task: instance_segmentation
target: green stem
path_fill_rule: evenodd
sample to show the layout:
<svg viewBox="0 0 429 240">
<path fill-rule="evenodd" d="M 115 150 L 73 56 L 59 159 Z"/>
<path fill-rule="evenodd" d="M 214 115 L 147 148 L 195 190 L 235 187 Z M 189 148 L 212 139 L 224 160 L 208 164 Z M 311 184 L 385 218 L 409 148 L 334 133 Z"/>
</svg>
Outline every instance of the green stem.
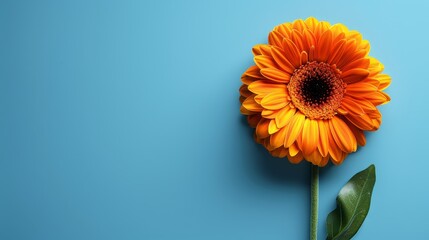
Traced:
<svg viewBox="0 0 429 240">
<path fill-rule="evenodd" d="M 316 165 L 311 164 L 311 212 L 310 233 L 310 240 L 317 240 L 317 235 L 318 215 L 318 205 L 319 185 L 319 167 Z"/>
</svg>

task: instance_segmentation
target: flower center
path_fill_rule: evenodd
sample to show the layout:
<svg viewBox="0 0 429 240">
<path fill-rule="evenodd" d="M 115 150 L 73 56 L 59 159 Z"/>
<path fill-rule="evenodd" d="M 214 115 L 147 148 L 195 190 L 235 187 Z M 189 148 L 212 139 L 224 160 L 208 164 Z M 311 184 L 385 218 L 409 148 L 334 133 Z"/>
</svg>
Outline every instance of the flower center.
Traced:
<svg viewBox="0 0 429 240">
<path fill-rule="evenodd" d="M 346 85 L 340 77 L 341 73 L 336 67 L 323 62 L 317 62 L 313 61 L 306 64 L 295 70 L 288 85 L 288 89 L 293 103 L 298 109 L 308 117 L 314 119 L 329 119 L 334 116 L 341 103 L 346 87 Z"/>
</svg>

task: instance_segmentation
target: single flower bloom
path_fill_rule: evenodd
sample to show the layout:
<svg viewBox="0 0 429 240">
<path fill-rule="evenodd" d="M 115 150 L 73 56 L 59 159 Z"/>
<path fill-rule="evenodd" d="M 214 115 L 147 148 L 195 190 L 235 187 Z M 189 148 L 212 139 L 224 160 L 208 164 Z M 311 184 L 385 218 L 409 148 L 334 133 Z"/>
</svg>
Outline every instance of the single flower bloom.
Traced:
<svg viewBox="0 0 429 240">
<path fill-rule="evenodd" d="M 340 24 L 331 25 L 327 22 L 311 17 L 305 20 L 298 19 L 292 23 L 285 23 L 275 27 L 268 35 L 268 44 L 257 45 L 252 49 L 255 65 L 246 70 L 241 79 L 243 84 L 240 89 L 241 113 L 247 116 L 250 126 L 255 128 L 255 140 L 262 145 L 275 157 L 287 157 L 291 163 L 298 163 L 305 159 L 315 165 L 324 166 L 331 160 L 335 164 L 341 164 L 348 154 L 356 151 L 358 146 L 364 146 L 366 142 L 364 131 L 376 131 L 380 126 L 382 117 L 376 106 L 390 102 L 390 97 L 382 91 L 390 85 L 391 77 L 382 73 L 384 67 L 378 60 L 368 55 L 370 50 L 369 41 L 363 40 L 361 34 Z"/>
</svg>

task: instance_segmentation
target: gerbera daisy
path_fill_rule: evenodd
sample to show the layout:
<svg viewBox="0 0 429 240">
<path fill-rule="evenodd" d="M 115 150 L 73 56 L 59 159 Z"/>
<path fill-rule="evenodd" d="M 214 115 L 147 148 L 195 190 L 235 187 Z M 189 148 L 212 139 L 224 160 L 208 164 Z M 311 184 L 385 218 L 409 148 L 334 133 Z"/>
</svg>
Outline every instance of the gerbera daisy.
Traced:
<svg viewBox="0 0 429 240">
<path fill-rule="evenodd" d="M 331 25 L 327 22 L 311 17 L 305 20 L 297 20 L 292 23 L 285 23 L 275 27 L 268 35 L 268 44 L 257 45 L 252 49 L 255 65 L 250 67 L 242 76 L 242 85 L 240 89 L 241 113 L 247 116 L 249 124 L 255 129 L 255 139 L 267 149 L 274 157 L 286 157 L 293 163 L 298 163 L 304 159 L 318 166 L 325 166 L 330 159 L 335 164 L 340 164 L 348 154 L 357 150 L 357 145 L 364 146 L 366 142 L 364 132 L 377 130 L 381 123 L 381 114 L 376 107 L 389 101 L 389 96 L 383 92 L 391 82 L 390 76 L 382 74 L 383 66 L 377 59 L 369 56 L 370 46 L 368 41 L 362 39 L 362 35 L 357 31 L 349 30 L 342 24 Z"/>
</svg>

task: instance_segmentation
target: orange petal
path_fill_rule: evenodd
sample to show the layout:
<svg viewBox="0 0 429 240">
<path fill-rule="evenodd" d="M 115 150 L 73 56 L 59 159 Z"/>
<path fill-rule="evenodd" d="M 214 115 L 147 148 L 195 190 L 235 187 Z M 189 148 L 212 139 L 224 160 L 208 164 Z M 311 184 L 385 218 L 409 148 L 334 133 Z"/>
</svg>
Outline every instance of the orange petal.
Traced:
<svg viewBox="0 0 429 240">
<path fill-rule="evenodd" d="M 312 17 L 307 18 L 305 21 L 306 26 L 307 24 L 308 29 L 309 29 L 313 32 L 314 32 L 319 23 L 319 22 L 316 18 Z"/>
<path fill-rule="evenodd" d="M 332 33 L 332 36 L 336 38 L 341 39 L 345 38 L 345 33 L 349 31 L 347 28 L 347 27 L 340 23 L 335 23 L 337 24 L 332 25 L 330 29 L 331 29 Z"/>
<path fill-rule="evenodd" d="M 270 46 L 266 44 L 257 44 L 259 45 L 255 45 L 252 49 L 252 53 L 254 54 L 254 56 L 260 55 L 271 56 L 270 52 L 271 46 Z"/>
<path fill-rule="evenodd" d="M 270 121 L 271 120 L 265 119 L 261 119 L 256 127 L 255 134 L 256 132 L 257 137 L 261 139 L 266 138 L 269 136 L 268 128 Z"/>
<path fill-rule="evenodd" d="M 303 156 L 301 152 L 300 151 L 297 155 L 293 156 L 287 155 L 289 156 L 287 156 L 290 162 L 296 164 L 300 163 L 303 159 Z"/>
<path fill-rule="evenodd" d="M 292 157 L 296 156 L 300 151 L 296 143 L 295 143 L 291 145 L 288 150 L 289 150 L 289 155 Z"/>
<path fill-rule="evenodd" d="M 264 95 L 258 95 L 254 96 L 254 99 L 256 103 L 261 104 L 262 98 L 263 100 Z"/>
<path fill-rule="evenodd" d="M 255 56 L 254 59 L 255 64 L 261 69 L 266 68 L 277 68 L 276 64 L 273 58 L 269 56 L 261 55 L 257 55 L 259 56 Z"/>
<path fill-rule="evenodd" d="M 378 88 L 380 89 L 378 90 L 384 90 L 390 85 L 391 81 L 391 77 L 389 75 L 385 74 L 378 74 L 376 77 L 377 80 L 379 80 L 380 84 Z"/>
<path fill-rule="evenodd" d="M 343 56 L 339 61 L 336 66 L 340 69 L 342 69 L 347 65 L 359 59 L 365 58 L 367 55 L 366 51 L 362 49 L 358 50 L 349 50 L 352 52 L 344 52 Z M 362 66 L 361 68 L 363 68 Z"/>
<path fill-rule="evenodd" d="M 289 39 L 283 39 L 283 49 L 286 55 L 286 57 L 292 65 L 296 68 L 298 68 L 300 65 L 300 53 L 296 45 Z"/>
<path fill-rule="evenodd" d="M 263 111 L 262 109 L 261 116 L 268 119 L 275 119 L 276 115 L 278 114 L 279 110 L 272 110 L 264 109 Z"/>
<path fill-rule="evenodd" d="M 241 105 L 240 108 L 240 113 L 244 115 L 253 115 L 256 113 L 254 112 L 253 112 L 247 109 Z M 244 100 L 240 99 L 240 102 L 244 102 Z"/>
<path fill-rule="evenodd" d="M 311 153 L 317 149 L 318 142 L 319 136 L 319 129 L 317 120 L 313 120 L 308 118 L 305 120 L 302 132 L 302 147 L 304 156 L 310 155 Z"/>
<path fill-rule="evenodd" d="M 340 107 L 337 109 L 337 113 L 341 114 L 342 115 L 347 115 L 348 113 L 348 111 Z"/>
<path fill-rule="evenodd" d="M 349 70 L 342 73 L 341 76 L 344 82 L 345 82 L 348 84 L 356 83 L 357 82 L 361 81 L 367 77 L 368 77 L 369 73 L 370 72 L 366 69 L 356 68 Z"/>
<path fill-rule="evenodd" d="M 329 133 L 329 126 L 326 120 L 318 120 L 319 132 L 319 138 L 318 149 L 322 156 L 325 157 L 328 155 L 328 151 L 329 139 L 328 135 Z"/>
<path fill-rule="evenodd" d="M 308 52 L 309 52 L 311 46 L 315 45 L 315 43 L 314 36 L 312 32 L 306 29 L 303 32 L 303 38 L 302 36 L 303 45 L 303 49 Z"/>
<path fill-rule="evenodd" d="M 339 32 L 341 33 L 335 32 L 331 27 L 331 29 L 333 36 L 333 45 L 334 47 L 335 43 L 337 43 L 342 40 L 345 39 L 345 33 L 343 32 Z M 333 47 L 332 50 L 333 52 Z"/>
<path fill-rule="evenodd" d="M 329 123 L 331 133 L 335 141 L 342 151 L 347 152 L 355 152 L 357 148 L 357 142 L 355 137 L 350 129 L 345 122 L 338 117 L 334 116 Z"/>
<path fill-rule="evenodd" d="M 295 44 L 297 47 L 299 51 L 300 52 L 304 50 L 305 50 L 303 46 L 303 37 L 302 33 L 301 33 L 297 30 L 293 29 L 291 33 L 291 39 Z"/>
<path fill-rule="evenodd" d="M 386 97 L 386 101 L 380 104 L 385 104 L 389 102 L 390 102 L 391 99 L 389 95 L 383 92 L 380 92 Z"/>
<path fill-rule="evenodd" d="M 315 47 L 313 44 L 310 48 L 310 50 L 308 56 L 308 60 L 310 61 L 314 61 L 314 57 Z"/>
<path fill-rule="evenodd" d="M 275 68 L 263 68 L 265 69 L 261 69 L 261 74 L 268 79 L 279 83 L 285 83 L 289 82 L 291 76 L 288 74 Z"/>
<path fill-rule="evenodd" d="M 286 132 L 286 130 L 285 128 L 281 128 L 281 129 L 272 135 L 271 135 L 270 139 L 270 143 L 272 147 L 277 148 L 284 145 L 285 136 Z"/>
<path fill-rule="evenodd" d="M 299 135 L 301 134 L 302 129 L 304 125 L 305 115 L 299 112 L 296 112 L 296 113 L 291 121 L 287 126 L 287 129 L 285 142 L 284 147 L 288 148 L 289 147 L 294 143 L 298 136 Z"/>
<path fill-rule="evenodd" d="M 372 85 L 378 88 L 380 84 L 380 82 L 374 77 L 368 76 L 370 77 L 368 77 L 362 81 L 361 82 L 367 83 Z M 371 73 L 370 74 L 371 76 Z"/>
<path fill-rule="evenodd" d="M 300 57 L 300 63 L 301 65 L 305 65 L 308 61 L 308 55 L 306 51 L 302 51 Z"/>
<path fill-rule="evenodd" d="M 379 62 L 376 58 L 372 57 L 369 57 L 370 61 L 370 65 L 369 65 L 368 69 L 370 72 L 370 77 L 378 74 L 384 70 L 384 68 L 383 64 Z"/>
<path fill-rule="evenodd" d="M 243 76 L 248 76 L 254 78 L 262 78 L 264 77 L 260 74 L 260 70 L 258 66 L 254 65 L 250 67 L 243 73 L 242 77 Z"/>
<path fill-rule="evenodd" d="M 311 153 L 307 155 L 304 154 L 307 161 L 311 162 L 312 164 L 320 166 L 321 162 L 323 157 L 322 156 L 317 149 L 315 150 Z"/>
<path fill-rule="evenodd" d="M 280 147 L 281 150 L 279 156 L 280 157 L 282 158 L 287 157 L 288 151 L 288 150 L 283 147 Z"/>
<path fill-rule="evenodd" d="M 345 116 L 347 119 L 348 120 L 358 128 L 362 130 L 365 130 L 370 131 L 375 129 L 375 127 L 373 124 L 372 120 L 365 114 L 360 116 L 351 114 L 347 114 L 349 115 L 345 115 Z"/>
<path fill-rule="evenodd" d="M 342 56 L 345 49 L 345 46 L 346 40 L 343 39 L 337 42 L 336 42 L 332 48 L 332 52 L 328 58 L 327 62 L 331 64 L 336 64 Z"/>
<path fill-rule="evenodd" d="M 252 91 L 251 93 L 248 89 L 248 85 L 243 84 L 240 88 L 239 90 L 240 96 L 242 96 L 246 98 L 250 96 L 251 94 L 252 96 Z"/>
<path fill-rule="evenodd" d="M 295 29 L 299 31 L 300 32 L 302 32 L 306 27 L 307 29 L 307 27 L 305 23 L 302 19 L 298 19 L 294 21 L 292 25 L 293 29 Z"/>
<path fill-rule="evenodd" d="M 369 58 L 359 58 L 352 62 L 348 63 L 342 68 L 340 69 L 344 72 L 350 70 L 354 68 L 358 68 L 367 69 L 369 66 L 370 62 Z"/>
<path fill-rule="evenodd" d="M 282 34 L 275 30 L 274 30 L 270 32 L 268 37 L 268 41 L 270 45 L 276 46 L 281 48 L 282 46 L 282 42 L 285 37 Z"/>
<path fill-rule="evenodd" d="M 283 158 L 287 156 L 288 152 L 287 149 L 286 149 L 282 147 L 281 147 L 277 149 L 276 149 L 270 153 L 275 157 Z"/>
<path fill-rule="evenodd" d="M 359 146 L 365 146 L 366 142 L 366 139 L 363 131 L 359 129 L 355 126 L 352 124 L 348 124 L 348 125 L 350 129 L 353 133 L 353 134 L 356 138 L 357 142 Z"/>
<path fill-rule="evenodd" d="M 275 133 L 280 130 L 279 129 L 278 127 L 277 129 L 277 127 L 274 120 L 270 120 L 269 126 L 268 127 L 268 131 L 270 135 Z"/>
<path fill-rule="evenodd" d="M 362 36 L 359 32 L 355 30 L 352 30 L 348 32 L 348 38 L 354 38 L 356 41 L 356 45 L 360 45 L 360 44 L 362 40 Z"/>
<path fill-rule="evenodd" d="M 246 85 L 248 85 L 255 81 L 260 80 L 258 79 L 244 75 L 241 77 L 241 79 L 242 83 Z"/>
<path fill-rule="evenodd" d="M 257 103 L 256 102 L 254 99 L 254 96 L 256 95 L 253 95 L 249 97 L 243 102 L 242 106 L 246 109 L 253 112 L 261 112 L 263 109 L 263 107 Z"/>
<path fill-rule="evenodd" d="M 279 111 L 280 112 L 276 115 L 275 120 L 278 128 L 281 128 L 285 126 L 290 122 L 296 111 L 296 108 L 292 108 L 286 107 Z"/>
<path fill-rule="evenodd" d="M 247 97 L 240 96 L 239 99 L 240 103 L 242 104 Z"/>
<path fill-rule="evenodd" d="M 343 162 L 347 155 L 347 153 L 343 152 L 340 150 L 341 151 L 334 153 L 337 155 L 331 155 L 332 160 L 333 164 L 338 165 L 339 165 Z"/>
<path fill-rule="evenodd" d="M 338 41 L 345 38 L 345 33 L 348 32 L 347 26 L 346 28 L 343 24 L 337 23 L 330 27 L 331 32 L 332 30 L 333 35 L 333 39 L 337 41 Z"/>
<path fill-rule="evenodd" d="M 332 33 L 330 30 L 326 30 L 321 36 L 317 45 L 317 47 L 315 50 L 315 60 L 318 61 L 324 62 L 328 59 L 330 52 L 331 54 L 332 37 Z"/>
<path fill-rule="evenodd" d="M 340 58 L 336 59 L 336 62 L 334 63 L 339 64 L 340 62 L 344 62 L 344 59 L 346 59 L 350 58 L 350 56 L 354 55 L 354 54 L 356 50 L 356 40 L 354 39 L 342 39 L 346 41 L 345 42 L 343 46 L 344 50 L 341 55 Z M 346 61 L 345 63 L 347 63 Z"/>
<path fill-rule="evenodd" d="M 248 90 L 256 94 L 265 96 L 266 95 L 273 92 L 286 92 L 286 85 L 284 84 L 278 84 L 267 81 L 260 80 L 258 81 L 253 82 L 248 86 Z"/>
<path fill-rule="evenodd" d="M 321 167 L 322 167 L 326 166 L 329 161 L 329 156 L 325 156 L 327 157 L 322 157 L 322 159 L 319 165 Z"/>
<path fill-rule="evenodd" d="M 376 130 L 380 127 L 381 121 L 381 115 L 379 111 L 377 110 L 375 111 L 373 111 L 367 115 L 372 119 L 372 121 L 374 126 L 374 130 Z"/>
<path fill-rule="evenodd" d="M 261 116 L 258 114 L 254 114 L 256 115 L 251 115 L 247 116 L 247 120 L 249 124 L 252 128 L 255 128 L 260 120 L 261 120 Z"/>
<path fill-rule="evenodd" d="M 282 70 L 283 70 L 287 73 L 291 74 L 294 72 L 295 68 L 286 57 L 286 55 L 283 50 L 276 47 L 274 47 L 271 49 L 271 53 L 273 58 Z"/>
<path fill-rule="evenodd" d="M 279 25 L 274 28 L 274 31 L 276 31 L 282 35 L 282 36 L 286 38 L 290 38 L 290 34 L 292 30 L 292 24 L 290 23 L 284 23 L 280 25 Z"/>
<path fill-rule="evenodd" d="M 325 31 L 329 29 L 330 25 L 328 22 L 322 21 L 321 21 L 316 27 L 314 31 L 313 30 L 315 37 L 317 43 L 320 40 L 321 36 Z"/>
<path fill-rule="evenodd" d="M 275 110 L 280 109 L 286 106 L 289 102 L 286 92 L 272 92 L 264 97 L 261 102 L 262 107 L 263 107 L 270 110 Z"/>
<path fill-rule="evenodd" d="M 364 99 L 356 99 L 355 101 L 358 103 L 365 112 L 368 112 L 373 111 L 378 109 L 369 101 Z"/>
<path fill-rule="evenodd" d="M 333 163 L 335 164 L 339 164 L 342 162 L 343 158 L 343 153 L 333 138 L 331 130 L 329 130 L 329 135 L 328 133 L 329 141 L 329 146 L 328 144 L 329 151 L 329 155 L 332 160 Z"/>
<path fill-rule="evenodd" d="M 296 143 L 298 147 L 301 151 L 301 153 L 303 148 L 302 139 L 302 133 L 300 133 L 296 138 L 295 144 Z"/>
<path fill-rule="evenodd" d="M 353 59 L 356 54 L 357 49 L 356 40 L 354 39 L 347 39 L 345 43 L 343 47 L 344 47 L 344 49 L 343 53 L 340 58 L 336 61 L 336 65 L 339 66 L 341 65 L 342 67 L 351 62 L 350 60 Z"/>
<path fill-rule="evenodd" d="M 339 109 L 342 109 L 349 113 L 355 114 L 356 115 L 360 115 L 364 114 L 364 112 L 360 105 L 351 98 L 347 96 L 345 96 L 342 100 L 341 105 Z"/>
<path fill-rule="evenodd" d="M 368 94 L 365 95 L 365 99 L 369 100 L 372 103 L 376 106 L 381 105 L 379 104 L 384 104 L 390 101 L 390 97 L 385 93 L 378 91 Z"/>
<path fill-rule="evenodd" d="M 366 82 L 356 82 L 358 83 L 349 84 L 347 85 L 346 90 L 347 94 L 353 95 L 354 94 L 360 94 L 364 93 L 373 92 L 378 90 L 376 86 L 373 85 Z"/>
<path fill-rule="evenodd" d="M 363 49 L 364 50 L 368 53 L 370 52 L 370 44 L 368 40 L 362 40 L 362 42 L 360 44 L 359 48 Z"/>
<path fill-rule="evenodd" d="M 359 97 L 359 95 L 352 96 L 350 95 L 346 95 L 346 97 L 350 99 L 360 106 L 365 113 L 368 112 L 376 110 L 376 107 L 369 101 L 363 98 Z"/>
</svg>

